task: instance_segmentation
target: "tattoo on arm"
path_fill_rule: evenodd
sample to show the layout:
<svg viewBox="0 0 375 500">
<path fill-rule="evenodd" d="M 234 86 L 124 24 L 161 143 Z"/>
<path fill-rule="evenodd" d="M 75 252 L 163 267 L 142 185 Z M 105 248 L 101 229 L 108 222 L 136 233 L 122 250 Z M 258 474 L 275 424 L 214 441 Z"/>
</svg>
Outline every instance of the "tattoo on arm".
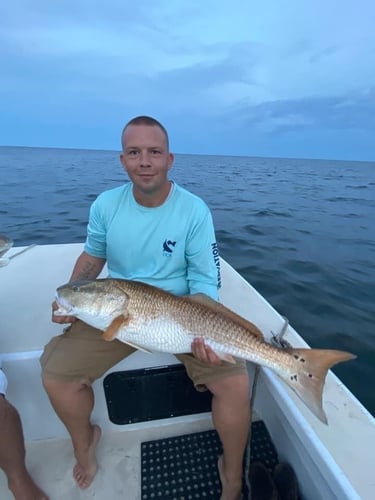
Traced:
<svg viewBox="0 0 375 500">
<path fill-rule="evenodd" d="M 99 267 L 93 264 L 88 262 L 89 263 L 85 263 L 74 278 L 75 280 L 84 279 L 92 279 L 96 278 L 97 274 L 97 267 Z"/>
<path fill-rule="evenodd" d="M 104 260 L 100 260 L 96 261 L 88 260 L 85 259 L 77 262 L 72 274 L 70 281 L 74 281 L 84 279 L 95 279 L 100 273 L 104 266 L 105 262 Z"/>
</svg>

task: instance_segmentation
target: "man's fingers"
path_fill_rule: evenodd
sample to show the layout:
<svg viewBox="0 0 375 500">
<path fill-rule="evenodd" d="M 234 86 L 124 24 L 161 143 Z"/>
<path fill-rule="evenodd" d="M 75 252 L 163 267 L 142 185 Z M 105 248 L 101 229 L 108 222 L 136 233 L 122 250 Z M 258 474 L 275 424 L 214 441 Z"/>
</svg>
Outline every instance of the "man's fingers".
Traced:
<svg viewBox="0 0 375 500">
<path fill-rule="evenodd" d="M 208 348 L 208 356 L 209 362 L 213 364 L 220 365 L 222 361 L 211 348 Z"/>
<path fill-rule="evenodd" d="M 208 362 L 208 358 L 203 339 L 199 338 L 195 338 L 192 344 L 192 351 L 195 357 L 197 357 L 200 361 L 204 362 Z"/>
<path fill-rule="evenodd" d="M 78 319 L 72 316 L 56 316 L 52 314 L 52 322 L 58 323 L 61 324 L 73 323 L 74 322 Z"/>
<path fill-rule="evenodd" d="M 192 344 L 192 352 L 194 356 L 202 362 L 218 365 L 221 364 L 221 360 L 210 347 L 205 344 L 203 338 L 195 338 Z"/>
<path fill-rule="evenodd" d="M 52 322 L 58 323 L 61 324 L 73 323 L 74 322 L 77 320 L 74 316 L 63 316 L 55 315 L 54 313 L 59 307 L 55 300 L 52 303 Z"/>
</svg>

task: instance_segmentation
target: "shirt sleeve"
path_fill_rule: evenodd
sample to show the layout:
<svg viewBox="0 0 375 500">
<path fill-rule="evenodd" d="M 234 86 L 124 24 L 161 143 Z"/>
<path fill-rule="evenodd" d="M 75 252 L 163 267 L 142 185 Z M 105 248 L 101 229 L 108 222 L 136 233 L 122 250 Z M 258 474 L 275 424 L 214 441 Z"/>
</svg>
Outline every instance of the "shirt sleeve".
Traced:
<svg viewBox="0 0 375 500">
<path fill-rule="evenodd" d="M 100 209 L 100 202 L 99 198 L 91 205 L 88 224 L 87 229 L 87 236 L 84 248 L 84 251 L 90 255 L 101 258 L 106 258 L 106 227 L 104 219 Z"/>
<path fill-rule="evenodd" d="M 220 287 L 220 262 L 219 255 L 211 213 L 207 208 L 200 218 L 194 225 L 188 236 L 186 244 L 187 276 L 187 280 L 190 294 L 203 293 L 209 296 L 215 300 L 218 300 L 218 291 Z"/>
</svg>

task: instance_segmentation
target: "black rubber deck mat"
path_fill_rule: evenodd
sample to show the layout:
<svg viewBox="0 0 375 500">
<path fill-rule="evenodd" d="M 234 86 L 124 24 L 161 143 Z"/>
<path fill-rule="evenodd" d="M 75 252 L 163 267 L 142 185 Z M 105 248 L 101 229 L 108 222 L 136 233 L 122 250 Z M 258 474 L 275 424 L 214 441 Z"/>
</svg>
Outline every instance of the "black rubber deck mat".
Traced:
<svg viewBox="0 0 375 500">
<path fill-rule="evenodd" d="M 187 375 L 184 366 L 179 364 L 160 367 L 113 372 L 106 376 L 103 383 L 109 418 L 114 423 L 120 425 L 184 415 L 207 412 L 211 411 L 211 401 L 212 397 L 210 391 L 198 392 Z"/>
<path fill-rule="evenodd" d="M 216 500 L 220 498 L 221 486 L 217 469 L 218 458 L 222 452 L 221 443 L 215 430 L 190 434 L 164 439 L 145 442 L 141 444 L 141 476 L 142 500 L 195 500 L 199 499 Z M 277 453 L 266 428 L 262 421 L 257 421 L 252 424 L 251 445 L 251 461 L 262 461 L 271 471 L 278 462 Z M 243 490 L 244 498 L 247 498 L 247 489 L 244 481 Z"/>
</svg>

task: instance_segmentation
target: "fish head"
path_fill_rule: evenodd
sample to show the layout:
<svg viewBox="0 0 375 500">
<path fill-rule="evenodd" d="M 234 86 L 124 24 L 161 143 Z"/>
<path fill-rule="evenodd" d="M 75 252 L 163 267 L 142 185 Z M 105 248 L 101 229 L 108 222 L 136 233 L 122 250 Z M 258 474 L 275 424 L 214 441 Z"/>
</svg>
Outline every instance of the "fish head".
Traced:
<svg viewBox="0 0 375 500">
<path fill-rule="evenodd" d="M 74 316 L 97 328 L 103 329 L 107 327 L 115 317 L 126 313 L 129 296 L 116 284 L 116 280 L 108 279 L 97 279 L 99 280 L 76 281 L 58 287 L 56 291 L 56 301 L 58 305 L 58 310 L 54 313 L 61 316 L 63 315 Z"/>
</svg>

